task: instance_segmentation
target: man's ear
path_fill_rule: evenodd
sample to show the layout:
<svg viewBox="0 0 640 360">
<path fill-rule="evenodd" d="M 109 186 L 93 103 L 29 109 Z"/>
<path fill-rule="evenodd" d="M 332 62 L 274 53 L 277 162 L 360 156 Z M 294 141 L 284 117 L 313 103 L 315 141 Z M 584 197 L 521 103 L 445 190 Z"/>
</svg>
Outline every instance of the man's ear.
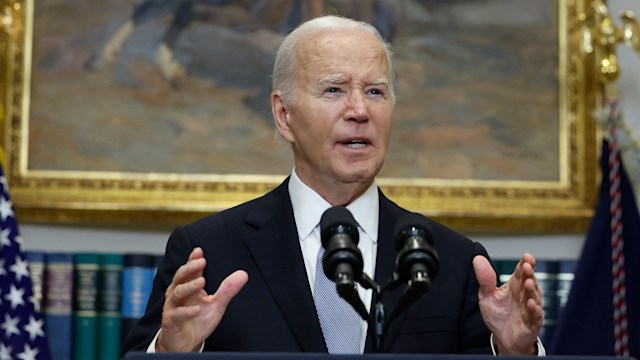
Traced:
<svg viewBox="0 0 640 360">
<path fill-rule="evenodd" d="M 271 101 L 272 111 L 276 127 L 281 136 L 287 141 L 291 143 L 293 142 L 294 138 L 293 134 L 290 128 L 290 117 L 291 119 L 290 109 L 285 103 L 280 91 L 273 91 L 271 95 Z"/>
</svg>

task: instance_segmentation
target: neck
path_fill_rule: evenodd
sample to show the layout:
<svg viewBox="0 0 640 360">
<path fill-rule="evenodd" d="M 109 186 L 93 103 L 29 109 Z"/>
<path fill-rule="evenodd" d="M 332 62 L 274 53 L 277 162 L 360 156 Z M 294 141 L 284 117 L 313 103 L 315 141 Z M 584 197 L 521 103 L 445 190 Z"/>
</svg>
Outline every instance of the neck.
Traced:
<svg viewBox="0 0 640 360">
<path fill-rule="evenodd" d="M 304 184 L 311 188 L 330 204 L 333 206 L 345 206 L 349 204 L 366 192 L 372 184 L 374 179 L 369 179 L 363 182 L 348 182 L 348 183 L 336 181 L 337 182 L 327 183 L 315 178 L 306 176 L 302 174 L 296 168 L 296 174 Z"/>
</svg>

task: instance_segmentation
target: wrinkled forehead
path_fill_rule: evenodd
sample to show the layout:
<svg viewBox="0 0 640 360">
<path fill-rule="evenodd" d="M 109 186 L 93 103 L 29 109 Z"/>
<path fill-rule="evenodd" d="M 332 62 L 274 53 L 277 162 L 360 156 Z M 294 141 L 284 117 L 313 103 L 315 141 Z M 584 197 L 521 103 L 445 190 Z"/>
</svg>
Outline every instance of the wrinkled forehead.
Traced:
<svg viewBox="0 0 640 360">
<path fill-rule="evenodd" d="M 362 30 L 352 29 L 326 29 L 310 35 L 301 40 L 295 51 L 297 72 L 321 71 L 325 67 L 345 65 L 361 65 L 365 67 L 378 66 L 387 78 L 388 66 L 385 50 L 382 43 L 373 35 Z"/>
</svg>

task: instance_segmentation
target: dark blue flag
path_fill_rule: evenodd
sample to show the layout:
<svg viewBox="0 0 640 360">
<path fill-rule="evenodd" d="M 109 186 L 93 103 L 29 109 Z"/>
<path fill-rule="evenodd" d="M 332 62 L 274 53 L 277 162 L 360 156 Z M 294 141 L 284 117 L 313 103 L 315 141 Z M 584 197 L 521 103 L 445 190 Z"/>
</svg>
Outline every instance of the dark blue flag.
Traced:
<svg viewBox="0 0 640 360">
<path fill-rule="evenodd" d="M 7 182 L 0 165 L 0 339 L 0 359 L 42 360 L 50 358 L 49 350 L 44 331 L 44 320 L 40 313 L 40 305 L 34 294 L 30 274 L 21 240 L 19 236 L 17 223 L 13 205 L 9 197 Z"/>
<path fill-rule="evenodd" d="M 640 219 L 631 184 L 625 174 L 620 158 L 610 166 L 610 150 L 606 140 L 603 145 L 601 162 L 602 176 L 599 199 L 576 270 L 569 297 L 550 347 L 548 353 L 556 355 L 583 355 L 624 356 L 640 357 Z M 611 167 L 615 171 L 610 174 Z M 619 187 L 615 186 L 619 179 Z"/>
</svg>

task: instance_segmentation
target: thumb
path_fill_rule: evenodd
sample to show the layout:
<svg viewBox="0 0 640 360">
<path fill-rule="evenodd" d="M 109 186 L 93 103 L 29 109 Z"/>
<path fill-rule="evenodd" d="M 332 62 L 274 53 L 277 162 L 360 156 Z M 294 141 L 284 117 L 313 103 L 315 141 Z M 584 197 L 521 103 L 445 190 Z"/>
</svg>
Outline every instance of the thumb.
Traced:
<svg viewBox="0 0 640 360">
<path fill-rule="evenodd" d="M 238 270 L 231 274 L 226 278 L 223 281 L 215 293 L 214 296 L 219 303 L 222 308 L 226 308 L 228 304 L 238 293 L 247 282 L 248 280 L 248 274 L 242 270 Z"/>
<path fill-rule="evenodd" d="M 479 293 L 482 295 L 488 295 L 494 292 L 496 288 L 497 280 L 497 276 L 494 270 L 486 257 L 480 255 L 476 255 L 473 260 L 473 265 L 477 280 L 480 286 Z"/>
</svg>

